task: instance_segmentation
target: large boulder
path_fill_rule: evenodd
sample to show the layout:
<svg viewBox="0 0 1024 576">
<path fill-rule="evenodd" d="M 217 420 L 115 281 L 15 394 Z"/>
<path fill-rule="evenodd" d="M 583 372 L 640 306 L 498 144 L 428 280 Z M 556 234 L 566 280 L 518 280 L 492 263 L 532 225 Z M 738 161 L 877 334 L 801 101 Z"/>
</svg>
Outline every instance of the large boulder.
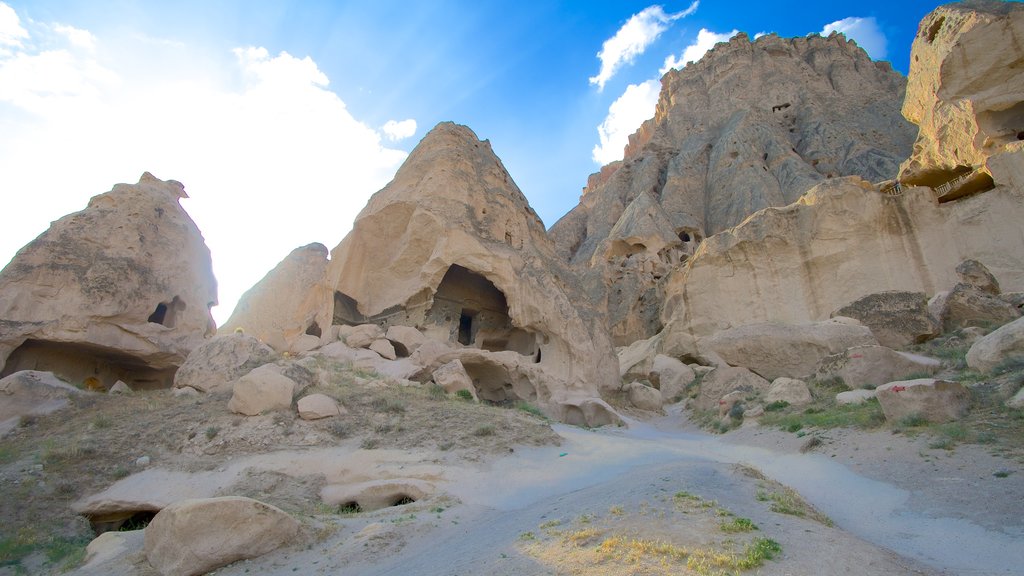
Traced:
<svg viewBox="0 0 1024 576">
<path fill-rule="evenodd" d="M 191 576 L 203 574 L 239 560 L 256 558 L 290 543 L 298 536 L 300 526 L 296 520 L 278 508 L 249 498 L 228 496 L 216 498 L 182 500 L 166 507 L 157 514 L 145 530 L 144 547 L 146 559 L 157 571 L 166 576 Z"/>
<path fill-rule="evenodd" d="M 960 383 L 930 378 L 919 379 L 891 382 L 877 388 L 875 393 L 886 419 L 891 422 L 897 423 L 909 418 L 920 418 L 933 423 L 941 423 L 961 419 L 970 408 L 970 392 Z"/>
<path fill-rule="evenodd" d="M 145 172 L 137 184 L 118 184 L 109 192 L 92 197 L 84 210 L 65 216 L 20 250 L 0 274 L 0 377 L 24 369 L 48 370 L 77 385 L 92 377 L 105 389 L 122 379 L 133 388 L 170 387 L 175 370 L 192 350 L 216 332 L 209 308 L 218 301 L 209 251 L 198 228 L 178 202 L 187 196 L 182 185 L 172 180 L 162 181 Z"/>
<path fill-rule="evenodd" d="M 922 292 L 894 291 L 887 291 L 867 295 L 831 313 L 835 316 L 854 318 L 869 328 L 879 343 L 890 348 L 899 348 L 927 340 L 939 334 L 939 327 L 935 319 L 929 313 L 927 296 Z"/>
<path fill-rule="evenodd" d="M 343 326 L 341 333 L 345 343 L 352 348 L 369 348 L 372 343 L 385 337 L 385 330 L 375 324 L 362 324 L 355 326 Z"/>
<path fill-rule="evenodd" d="M 814 376 L 819 381 L 838 377 L 849 388 L 865 388 L 878 386 L 892 381 L 931 375 L 939 371 L 942 366 L 940 361 L 919 355 L 894 351 L 884 346 L 869 345 L 853 347 L 836 354 L 825 357 L 818 364 Z"/>
<path fill-rule="evenodd" d="M 660 412 L 662 407 L 663 401 L 661 392 L 657 389 L 639 382 L 634 382 L 626 387 L 627 395 L 631 404 L 639 409 L 656 412 Z"/>
<path fill-rule="evenodd" d="M 1015 319 L 1021 317 L 1021 310 L 995 295 L 965 283 L 958 283 L 950 292 L 937 294 L 928 305 L 941 325 L 943 332 L 951 332 L 957 329 L 972 326 L 992 327 L 1002 325 Z"/>
<path fill-rule="evenodd" d="M 273 349 L 252 336 L 240 333 L 230 333 L 214 337 L 193 350 L 174 376 L 174 388 L 190 387 L 203 392 L 208 392 L 226 388 L 233 381 L 258 367 L 273 361 L 276 355 Z"/>
<path fill-rule="evenodd" d="M 764 403 L 783 402 L 793 406 L 803 406 L 811 403 L 813 399 L 807 384 L 801 380 L 782 377 L 775 379 L 763 397 Z"/>
<path fill-rule="evenodd" d="M 1012 174 L 1021 175 L 1021 137 L 1020 111 L 1024 96 L 1024 78 L 1018 70 L 1022 50 L 1017 40 L 1024 35 L 1024 5 L 1014 2 L 981 0 L 940 6 L 922 20 L 912 46 L 906 96 L 902 110 L 904 117 L 920 127 L 912 154 L 901 166 L 899 179 L 904 182 L 936 187 L 974 167 L 984 168 L 978 183 L 961 193 L 976 191 L 993 182 L 1019 186 L 1024 182 L 1012 180 Z M 1004 159 L 1017 166 L 1003 173 Z"/>
<path fill-rule="evenodd" d="M 687 386 L 691 384 L 696 378 L 695 371 L 678 359 L 658 353 L 655 358 L 647 379 L 660 390 L 663 402 L 667 403 L 676 401 L 683 396 Z"/>
<path fill-rule="evenodd" d="M 744 367 L 766 379 L 773 380 L 780 377 L 800 378 L 811 375 L 822 358 L 854 346 L 878 344 L 868 327 L 833 319 L 826 321 L 796 325 L 772 322 L 751 324 L 725 330 L 701 342 L 702 346 L 716 353 L 731 365 Z"/>
<path fill-rule="evenodd" d="M 963 261 L 956 267 L 955 271 L 960 282 L 980 291 L 996 296 L 1001 295 L 1000 285 L 994 275 L 981 263 L 976 260 L 968 259 Z"/>
<path fill-rule="evenodd" d="M 62 381 L 50 372 L 20 371 L 0 379 L 0 438 L 18 426 L 23 417 L 48 414 L 67 407 L 71 397 L 82 394 L 82 391 Z"/>
<path fill-rule="evenodd" d="M 328 327 L 318 324 L 316 318 L 320 300 L 333 293 L 323 280 L 328 261 L 328 250 L 323 244 L 313 243 L 294 250 L 261 280 L 243 294 L 227 322 L 219 328 L 221 332 L 230 332 L 240 329 L 266 343 L 278 351 L 300 352 L 309 350 L 317 345 Z"/>
<path fill-rule="evenodd" d="M 706 374 L 701 383 L 699 392 L 694 403 L 694 407 L 699 410 L 710 410 L 718 408 L 720 400 L 728 394 L 734 392 L 741 392 L 745 395 L 756 395 L 766 392 L 771 386 L 770 382 L 747 369 L 742 367 L 717 367 Z"/>
<path fill-rule="evenodd" d="M 295 381 L 283 375 L 278 367 L 271 365 L 267 365 L 256 368 L 232 383 L 232 396 L 228 404 L 228 409 L 236 413 L 252 416 L 275 410 L 287 409 L 291 407 L 296 385 Z"/>
<path fill-rule="evenodd" d="M 297 409 L 299 417 L 304 420 L 316 420 L 340 415 L 346 413 L 336 400 L 323 394 L 311 394 L 298 400 L 297 405 Z"/>
<path fill-rule="evenodd" d="M 393 325 L 388 327 L 385 337 L 392 343 L 399 357 L 409 356 L 417 351 L 426 339 L 424 335 L 417 329 L 413 327 L 397 325 Z"/>
<path fill-rule="evenodd" d="M 432 372 L 432 377 L 433 381 L 444 389 L 447 393 L 454 394 L 461 390 L 465 390 L 469 392 L 475 400 L 478 397 L 472 380 L 466 371 L 462 363 L 459 359 L 454 359 L 442 365 Z"/>
<path fill-rule="evenodd" d="M 971 368 L 980 372 L 989 373 L 1002 364 L 1013 361 L 1024 361 L 1024 318 L 1019 318 L 980 338 L 971 346 L 966 356 L 967 365 Z"/>
</svg>

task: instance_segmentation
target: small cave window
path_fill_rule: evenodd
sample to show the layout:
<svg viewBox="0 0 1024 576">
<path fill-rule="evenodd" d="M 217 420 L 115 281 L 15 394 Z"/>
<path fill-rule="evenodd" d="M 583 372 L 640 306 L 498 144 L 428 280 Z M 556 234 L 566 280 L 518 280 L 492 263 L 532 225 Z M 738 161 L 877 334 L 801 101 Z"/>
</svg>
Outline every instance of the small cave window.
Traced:
<svg viewBox="0 0 1024 576">
<path fill-rule="evenodd" d="M 157 305 L 153 313 L 148 317 L 147 322 L 159 324 L 169 328 L 175 327 L 177 314 L 186 309 L 186 305 L 177 295 L 169 302 L 162 302 Z"/>
<path fill-rule="evenodd" d="M 513 244 L 513 237 L 511 233 L 509 232 L 505 232 L 504 239 L 505 237 L 505 243 L 510 246 L 514 245 Z"/>
<path fill-rule="evenodd" d="M 928 43 L 932 43 L 941 29 L 946 17 L 939 17 L 928 29 L 926 38 Z"/>
<path fill-rule="evenodd" d="M 148 321 L 149 322 L 163 325 L 166 316 L 167 310 L 167 305 L 163 303 L 159 303 L 156 308 L 154 312 L 149 316 Z"/>
<path fill-rule="evenodd" d="M 318 338 L 322 336 L 322 332 L 321 329 L 316 321 L 313 321 L 306 330 L 304 334 L 314 336 Z"/>
<path fill-rule="evenodd" d="M 1018 141 L 1020 141 L 1024 140 L 1024 131 L 1019 131 L 1021 132 L 1017 132 L 1016 137 Z"/>
<path fill-rule="evenodd" d="M 683 242 L 689 242 L 691 241 L 691 237 L 688 233 L 684 231 L 679 233 L 679 239 Z"/>
<path fill-rule="evenodd" d="M 540 363 L 542 358 L 542 353 L 541 348 L 538 347 L 534 356 L 534 363 Z"/>
<path fill-rule="evenodd" d="M 469 309 L 463 309 L 459 319 L 458 342 L 464 345 L 471 345 L 473 341 L 473 325 L 477 312 Z"/>
</svg>

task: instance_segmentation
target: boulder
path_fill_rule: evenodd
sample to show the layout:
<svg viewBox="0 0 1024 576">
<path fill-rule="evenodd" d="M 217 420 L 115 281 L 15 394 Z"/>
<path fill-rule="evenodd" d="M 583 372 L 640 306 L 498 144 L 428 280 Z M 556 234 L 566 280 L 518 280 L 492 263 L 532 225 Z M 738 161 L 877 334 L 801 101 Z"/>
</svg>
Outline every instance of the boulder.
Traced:
<svg viewBox="0 0 1024 576">
<path fill-rule="evenodd" d="M 801 380 L 781 377 L 773 381 L 763 398 L 764 403 L 781 402 L 785 402 L 793 406 L 803 406 L 811 403 L 813 399 L 806 383 Z"/>
<path fill-rule="evenodd" d="M 899 348 L 925 341 L 939 334 L 939 325 L 931 316 L 928 309 L 928 300 L 924 292 L 894 291 L 886 291 L 865 296 L 831 313 L 833 317 L 838 316 L 854 318 L 869 328 L 880 344 L 892 348 Z"/>
<path fill-rule="evenodd" d="M 820 361 L 814 374 L 814 379 L 821 380 L 840 378 L 845 385 L 851 388 L 861 388 L 874 387 L 888 382 L 935 374 L 941 369 L 941 362 L 935 359 L 903 352 L 897 352 L 883 346 L 870 345 L 853 347 L 839 353 L 825 357 Z"/>
<path fill-rule="evenodd" d="M 663 403 L 677 402 L 685 393 L 686 387 L 696 379 L 696 374 L 694 370 L 679 360 L 662 354 L 655 356 L 654 361 L 647 379 L 660 390 Z"/>
<path fill-rule="evenodd" d="M 699 393 L 694 402 L 694 407 L 699 410 L 710 410 L 718 408 L 720 399 L 731 392 L 739 391 L 747 395 L 754 395 L 767 391 L 771 383 L 747 369 L 742 367 L 717 367 L 706 374 L 701 383 Z"/>
<path fill-rule="evenodd" d="M 133 530 L 131 531 L 114 531 L 104 532 L 95 538 L 87 545 L 85 558 L 80 569 L 82 573 L 104 574 L 117 573 L 113 570 L 107 570 L 103 565 L 119 560 L 132 553 L 143 548 L 144 542 L 144 530 Z"/>
<path fill-rule="evenodd" d="M 462 363 L 459 359 L 455 359 L 442 365 L 432 372 L 432 377 L 434 382 L 443 388 L 448 393 L 453 394 L 461 390 L 466 390 L 470 392 L 474 400 L 478 400 L 477 392 L 472 380 L 466 371 Z"/>
<path fill-rule="evenodd" d="M 972 369 L 985 373 L 990 373 L 1001 364 L 1015 360 L 1024 362 L 1024 318 L 1020 318 L 1001 327 L 987 335 L 976 340 L 969 350 L 966 356 L 967 365 Z"/>
<path fill-rule="evenodd" d="M 383 358 L 387 360 L 396 360 L 397 358 L 396 352 L 394 347 L 389 340 L 383 338 L 375 340 L 370 344 L 369 349 L 379 354 Z"/>
<path fill-rule="evenodd" d="M 204 393 L 226 388 L 233 381 L 262 365 L 272 362 L 276 356 L 275 351 L 252 336 L 239 333 L 230 333 L 212 338 L 193 350 L 174 376 L 174 388 L 190 387 Z"/>
<path fill-rule="evenodd" d="M 1024 309 L 1024 292 L 1007 292 L 999 295 L 1000 299 L 1019 309 Z"/>
<path fill-rule="evenodd" d="M 639 382 L 632 382 L 627 388 L 628 399 L 632 405 L 640 409 L 655 412 L 660 412 L 662 407 L 663 401 L 661 392 L 655 388 L 643 384 Z"/>
<path fill-rule="evenodd" d="M 1006 406 L 1010 408 L 1019 410 L 1024 409 L 1024 388 L 1022 388 L 1012 397 L 1006 401 Z"/>
<path fill-rule="evenodd" d="M 718 416 L 724 419 L 732 419 L 734 412 L 734 408 L 737 415 L 745 413 L 745 409 L 743 403 L 751 393 L 740 390 L 736 390 L 721 397 L 718 402 Z M 723 423 L 729 424 L 727 420 Z"/>
<path fill-rule="evenodd" d="M 861 389 L 855 389 L 838 393 L 835 398 L 837 405 L 858 405 L 863 404 L 869 400 L 875 398 L 876 394 L 875 390 Z"/>
<path fill-rule="evenodd" d="M 0 274 L 0 376 L 28 368 L 50 371 L 77 385 L 89 378 L 97 379 L 104 391 L 120 378 L 135 389 L 170 387 L 175 370 L 187 355 L 217 330 L 209 311 L 218 300 L 209 251 L 198 228 L 178 202 L 187 196 L 182 185 L 174 180 L 163 181 L 145 172 L 136 185 L 116 184 L 111 191 L 91 198 L 86 208 L 53 222 L 48 230 L 20 250 Z"/>
<path fill-rule="evenodd" d="M 878 387 L 875 391 L 885 417 L 888 421 L 897 423 L 909 417 L 921 417 L 929 422 L 940 423 L 956 420 L 966 415 L 970 405 L 970 395 L 967 389 L 959 383 L 929 378 L 891 382 Z"/>
<path fill-rule="evenodd" d="M 17 427 L 23 417 L 48 414 L 69 406 L 69 399 L 84 392 L 57 378 L 54 373 L 27 370 L 17 372 L 0 379 L 0 438 Z"/>
<path fill-rule="evenodd" d="M 166 507 L 157 514 L 145 530 L 144 547 L 146 559 L 157 571 L 166 576 L 190 576 L 203 574 L 239 560 L 255 558 L 291 543 L 298 535 L 300 526 L 296 520 L 278 508 L 249 498 L 228 496 L 216 498 L 183 500 Z"/>
<path fill-rule="evenodd" d="M 372 343 L 385 337 L 385 332 L 381 327 L 375 324 L 363 324 L 354 327 L 350 330 L 343 331 L 345 344 L 352 348 L 369 348 Z"/>
<path fill-rule="evenodd" d="M 290 408 L 297 384 L 291 379 L 281 374 L 280 369 L 275 366 L 267 365 L 255 369 L 235 381 L 232 385 L 232 396 L 228 404 L 228 409 L 236 413 L 252 416 L 275 410 Z"/>
<path fill-rule="evenodd" d="M 867 327 L 846 323 L 838 318 L 826 321 L 801 324 L 787 324 L 774 322 L 750 324 L 723 331 L 701 342 L 701 346 L 715 352 L 731 365 L 744 367 L 764 378 L 773 380 L 780 377 L 798 378 L 811 375 L 822 358 L 853 346 L 878 343 Z"/>
<path fill-rule="evenodd" d="M 131 388 L 124 382 L 120 380 L 116 381 L 108 391 L 108 394 L 114 395 L 118 395 L 127 394 L 132 392 Z"/>
<path fill-rule="evenodd" d="M 601 399 L 587 398 L 564 399 L 550 409 L 556 419 L 570 425 L 592 428 L 610 425 L 622 425 L 622 419 L 611 406 Z"/>
<path fill-rule="evenodd" d="M 318 393 L 306 396 L 298 400 L 297 407 L 299 417 L 304 420 L 314 420 L 336 416 L 345 413 L 336 400 L 323 394 Z"/>
<path fill-rule="evenodd" d="M 360 483 L 324 486 L 320 492 L 321 499 L 326 505 L 353 508 L 363 512 L 368 512 L 422 500 L 431 496 L 435 490 L 433 485 L 423 480 L 412 478 L 396 478 L 369 481 Z"/>
<path fill-rule="evenodd" d="M 422 332 L 413 327 L 397 325 L 388 326 L 385 336 L 393 345 L 399 357 L 409 356 L 417 351 L 426 339 Z"/>
<path fill-rule="evenodd" d="M 281 352 L 287 351 L 297 353 L 314 349 L 320 345 L 324 330 L 331 325 L 330 318 L 318 318 L 319 302 L 323 293 L 330 293 L 330 288 L 325 285 L 325 276 L 328 260 L 328 250 L 323 244 L 313 243 L 294 250 L 261 280 L 242 295 L 230 317 L 220 329 L 221 333 L 229 333 L 239 329 Z"/>
<path fill-rule="evenodd" d="M 972 326 L 993 327 L 1002 325 L 1021 317 L 1022 311 L 997 296 L 964 283 L 959 283 L 947 294 L 934 296 L 929 305 L 937 319 L 941 324 L 943 332 L 951 332 L 957 329 Z"/>
<path fill-rule="evenodd" d="M 999 284 L 994 275 L 981 263 L 976 260 L 968 259 L 959 263 L 955 270 L 960 283 L 967 285 L 975 289 L 995 296 L 999 296 L 1001 292 Z"/>
</svg>

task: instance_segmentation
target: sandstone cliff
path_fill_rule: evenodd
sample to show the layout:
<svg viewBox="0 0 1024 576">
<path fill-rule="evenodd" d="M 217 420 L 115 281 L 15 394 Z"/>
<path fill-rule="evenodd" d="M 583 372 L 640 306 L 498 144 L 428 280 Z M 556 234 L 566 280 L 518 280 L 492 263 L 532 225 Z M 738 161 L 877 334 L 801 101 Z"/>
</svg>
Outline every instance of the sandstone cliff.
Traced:
<svg viewBox="0 0 1024 576">
<path fill-rule="evenodd" d="M 461 361 L 482 398 L 500 403 L 522 401 L 534 402 L 554 417 L 577 423 L 598 424 L 608 416 L 595 416 L 590 402 L 598 401 L 599 389 L 615 389 L 619 385 L 616 358 L 600 317 L 590 306 L 567 266 L 560 259 L 542 224 L 489 145 L 465 127 L 443 122 L 426 135 L 387 186 L 375 194 L 354 222 L 352 231 L 332 252 L 321 282 L 315 272 L 298 275 L 305 280 L 305 293 L 293 299 L 305 303 L 317 302 L 315 308 L 267 299 L 258 305 L 252 295 L 230 322 L 246 328 L 264 325 L 263 313 L 274 317 L 283 347 L 294 349 L 300 337 L 320 331 L 328 341 L 334 333 L 327 326 L 375 324 L 385 329 L 396 326 L 416 327 L 428 338 L 453 348 L 424 361 L 424 374 L 455 358 Z M 324 266 L 323 254 L 316 256 L 314 266 Z"/>
<path fill-rule="evenodd" d="M 135 387 L 168 387 L 174 372 L 191 350 L 216 330 L 209 309 L 217 300 L 210 254 L 197 227 L 178 202 L 187 196 L 180 182 L 162 181 L 145 172 L 137 184 L 118 184 L 109 192 L 93 197 L 83 211 L 63 217 L 20 251 L 0 275 L 0 375 L 24 369 L 50 370 L 78 385 L 106 389 L 120 379 Z"/>
<path fill-rule="evenodd" d="M 752 42 L 742 33 L 710 51 L 702 60 L 665 75 L 655 117 L 647 122 L 631 138 L 623 161 L 609 166 L 591 178 L 579 205 L 550 229 L 561 255 L 587 276 L 588 293 L 595 300 L 606 301 L 613 337 L 621 344 L 652 335 L 660 329 L 661 279 L 680 261 L 684 261 L 703 238 L 736 225 L 759 209 L 793 203 L 813 185 L 830 178 L 854 174 L 875 182 L 895 177 L 900 161 L 910 153 L 914 128 L 899 116 L 906 81 L 886 63 L 874 62 L 858 47 L 841 35 L 785 39 L 770 34 Z M 650 246 L 637 239 L 628 253 L 608 248 L 625 240 L 616 234 L 640 213 L 659 213 L 657 237 L 677 239 Z"/>
</svg>

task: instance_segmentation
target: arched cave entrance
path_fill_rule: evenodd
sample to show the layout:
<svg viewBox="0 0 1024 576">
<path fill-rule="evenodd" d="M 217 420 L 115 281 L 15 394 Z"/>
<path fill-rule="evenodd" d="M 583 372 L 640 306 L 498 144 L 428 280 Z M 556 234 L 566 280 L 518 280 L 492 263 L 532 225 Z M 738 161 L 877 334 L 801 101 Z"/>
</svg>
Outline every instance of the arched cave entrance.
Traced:
<svg viewBox="0 0 1024 576">
<path fill-rule="evenodd" d="M 21 370 L 49 371 L 73 385 L 87 389 L 103 391 L 107 390 L 118 380 L 122 380 L 134 390 L 164 389 L 172 386 L 176 368 L 154 369 L 140 359 L 120 351 L 89 344 L 52 342 L 37 340 L 28 340 L 12 352 L 0 373 L 0 378 Z"/>
<path fill-rule="evenodd" d="M 448 333 L 448 340 L 467 346 L 490 351 L 502 351 L 509 350 L 540 360 L 538 341 L 535 334 L 514 326 L 508 314 L 508 305 L 504 293 L 485 277 L 454 263 L 444 275 L 433 297 L 433 304 L 426 316 L 426 324 L 441 328 Z"/>
</svg>

